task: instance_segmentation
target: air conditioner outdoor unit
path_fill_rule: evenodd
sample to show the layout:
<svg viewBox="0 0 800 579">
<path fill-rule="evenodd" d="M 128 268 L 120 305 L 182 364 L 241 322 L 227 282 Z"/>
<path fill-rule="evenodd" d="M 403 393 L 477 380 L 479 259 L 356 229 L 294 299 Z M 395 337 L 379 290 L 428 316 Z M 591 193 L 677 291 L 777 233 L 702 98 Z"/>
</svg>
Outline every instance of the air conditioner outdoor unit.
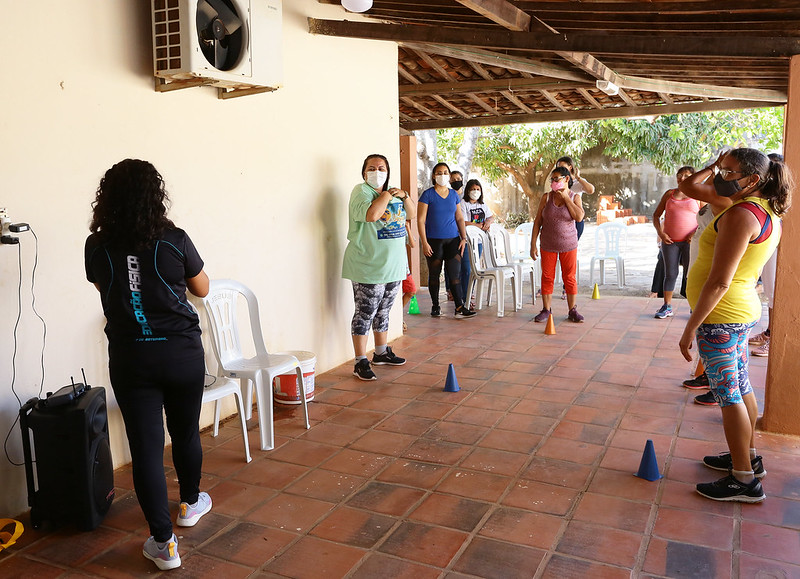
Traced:
<svg viewBox="0 0 800 579">
<path fill-rule="evenodd" d="M 151 0 L 153 33 L 154 74 L 167 86 L 174 85 L 208 84 L 225 89 L 245 89 L 261 87 L 279 88 L 282 81 L 282 0 Z"/>
</svg>

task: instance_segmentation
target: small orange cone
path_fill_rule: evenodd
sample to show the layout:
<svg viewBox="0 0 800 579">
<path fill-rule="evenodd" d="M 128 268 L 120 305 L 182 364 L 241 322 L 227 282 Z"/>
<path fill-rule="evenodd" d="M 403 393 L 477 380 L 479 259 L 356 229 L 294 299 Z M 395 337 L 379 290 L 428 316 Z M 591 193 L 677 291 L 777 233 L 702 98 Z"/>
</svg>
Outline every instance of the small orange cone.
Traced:
<svg viewBox="0 0 800 579">
<path fill-rule="evenodd" d="M 547 335 L 555 335 L 556 333 L 553 316 L 552 313 L 549 316 L 544 332 Z"/>
<path fill-rule="evenodd" d="M 697 365 L 695 370 L 694 375 L 695 378 L 700 376 L 701 375 L 705 372 L 703 362 L 702 364 L 702 360 L 698 355 Z"/>
</svg>

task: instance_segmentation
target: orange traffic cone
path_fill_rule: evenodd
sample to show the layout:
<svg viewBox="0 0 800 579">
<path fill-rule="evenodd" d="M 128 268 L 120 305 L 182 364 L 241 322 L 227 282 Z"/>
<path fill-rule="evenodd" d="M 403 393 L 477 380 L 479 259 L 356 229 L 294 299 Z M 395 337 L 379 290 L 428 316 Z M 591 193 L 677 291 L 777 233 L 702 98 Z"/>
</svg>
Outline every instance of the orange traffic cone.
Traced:
<svg viewBox="0 0 800 579">
<path fill-rule="evenodd" d="M 547 335 L 555 335 L 556 333 L 553 316 L 552 313 L 549 316 L 544 332 Z"/>
<path fill-rule="evenodd" d="M 703 362 L 702 364 L 702 359 L 698 356 L 697 364 L 695 369 L 694 376 L 695 378 L 701 375 L 705 372 Z"/>
</svg>

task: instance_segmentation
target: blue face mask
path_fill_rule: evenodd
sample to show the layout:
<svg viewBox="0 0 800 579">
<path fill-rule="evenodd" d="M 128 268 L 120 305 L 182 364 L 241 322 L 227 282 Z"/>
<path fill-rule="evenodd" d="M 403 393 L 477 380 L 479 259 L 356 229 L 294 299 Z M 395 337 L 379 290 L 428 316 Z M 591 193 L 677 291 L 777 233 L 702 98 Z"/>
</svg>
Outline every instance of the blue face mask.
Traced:
<svg viewBox="0 0 800 579">
<path fill-rule="evenodd" d="M 724 179 L 721 174 L 717 174 L 714 179 L 714 187 L 717 194 L 724 197 L 730 197 L 741 191 L 742 189 L 737 179 L 729 181 Z"/>
</svg>

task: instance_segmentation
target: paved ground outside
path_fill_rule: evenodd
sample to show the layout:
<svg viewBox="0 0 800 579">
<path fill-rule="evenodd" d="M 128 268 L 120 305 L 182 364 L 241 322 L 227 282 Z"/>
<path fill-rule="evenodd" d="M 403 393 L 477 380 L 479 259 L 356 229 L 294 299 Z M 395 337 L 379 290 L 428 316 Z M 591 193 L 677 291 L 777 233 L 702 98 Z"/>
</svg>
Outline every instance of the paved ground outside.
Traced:
<svg viewBox="0 0 800 579">
<path fill-rule="evenodd" d="M 253 462 L 245 464 L 238 421 L 227 421 L 216 438 L 204 432 L 203 488 L 211 494 L 215 508 L 194 527 L 178 529 L 183 568 L 168 572 L 173 578 L 451 578 L 716 578 L 800 578 L 800 439 L 759 432 L 756 443 L 768 473 L 763 483 L 768 499 L 757 505 L 712 502 L 695 493 L 695 483 L 716 480 L 722 474 L 702 466 L 701 457 L 725 450 L 719 408 L 694 405 L 694 392 L 680 387 L 693 368 L 680 357 L 676 344 L 689 313 L 685 301 L 677 302 L 675 318 L 653 319 L 659 299 L 613 295 L 604 289 L 599 300 L 580 298 L 585 324 L 566 322 L 566 303 L 554 300 L 556 335 L 544 335 L 543 325 L 532 322 L 533 304 L 498 319 L 491 308 L 468 320 L 455 320 L 449 307 L 442 318 L 407 314 L 408 333 L 391 345 L 409 361 L 401 367 L 376 366 L 379 381 L 365 383 L 353 377 L 351 361 L 316 377 L 317 397 L 310 405 L 312 428 L 305 431 L 298 407 L 276 407 L 276 450 L 259 451 L 256 417 L 248 423 Z M 133 491 L 130 466 L 115 471 L 117 498 L 101 527 L 88 534 L 65 528 L 50 532 L 27 530 L 17 545 L 0 554 L 0 577 L 149 577 L 156 569 L 140 552 L 148 532 Z M 661 479 L 651 482 L 635 477 L 647 439 L 653 441 Z M 766 359 L 752 359 L 751 372 L 760 399 L 763 395 Z M 448 366 L 453 363 L 460 392 L 443 392 Z M 167 453 L 166 466 L 171 497 L 177 500 L 177 484 Z M 431 304 L 423 289 L 419 296 L 423 313 Z M 640 252 L 654 254 L 652 243 Z"/>
</svg>

